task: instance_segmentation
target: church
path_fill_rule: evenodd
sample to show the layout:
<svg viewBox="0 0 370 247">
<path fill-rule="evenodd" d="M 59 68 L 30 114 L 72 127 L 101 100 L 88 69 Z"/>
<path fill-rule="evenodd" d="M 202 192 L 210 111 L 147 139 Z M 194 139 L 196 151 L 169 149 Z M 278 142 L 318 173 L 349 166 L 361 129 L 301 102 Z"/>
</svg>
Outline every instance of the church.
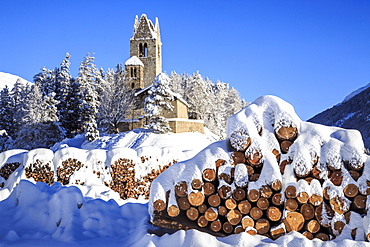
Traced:
<svg viewBox="0 0 370 247">
<path fill-rule="evenodd" d="M 150 88 L 155 77 L 162 72 L 162 45 L 158 17 L 155 21 L 155 26 L 144 13 L 140 18 L 140 21 L 136 15 L 132 36 L 130 40 L 130 58 L 125 62 L 126 78 L 127 86 L 135 90 L 136 106 L 125 121 L 121 122 L 118 127 L 120 131 L 126 131 L 138 128 L 143 128 L 148 122 L 144 115 L 144 102 Z M 168 111 L 162 112 L 162 116 L 166 118 L 173 133 L 194 132 L 204 133 L 204 123 L 200 120 L 193 120 L 188 118 L 188 103 L 175 93 L 173 93 L 174 99 L 171 103 L 173 107 L 173 111 Z"/>
</svg>

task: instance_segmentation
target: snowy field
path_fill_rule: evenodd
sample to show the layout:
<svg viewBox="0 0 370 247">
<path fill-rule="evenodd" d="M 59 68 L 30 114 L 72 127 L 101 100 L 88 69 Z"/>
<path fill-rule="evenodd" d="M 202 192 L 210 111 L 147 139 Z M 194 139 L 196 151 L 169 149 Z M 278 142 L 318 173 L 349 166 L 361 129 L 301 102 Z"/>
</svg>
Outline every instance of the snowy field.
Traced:
<svg viewBox="0 0 370 247">
<path fill-rule="evenodd" d="M 84 142 L 82 137 L 66 140 L 54 146 L 51 150 L 41 149 L 31 150 L 12 150 L 0 154 L 0 169 L 4 164 L 18 162 L 23 165 L 15 169 L 6 180 L 0 176 L 0 184 L 4 183 L 0 191 L 0 246 L 295 246 L 370 246 L 364 239 L 363 233 L 368 231 L 368 216 L 358 218 L 356 222 L 351 222 L 348 228 L 356 226 L 359 234 L 354 242 L 346 230 L 334 240 L 324 242 L 317 239 L 309 240 L 300 233 L 290 232 L 274 241 L 266 237 L 258 235 L 253 236 L 243 232 L 225 237 L 217 237 L 195 230 L 183 230 L 173 231 L 157 227 L 150 224 L 153 211 L 152 202 L 163 195 L 159 188 L 172 189 L 176 181 L 193 179 L 198 173 L 186 173 L 186 168 L 190 171 L 197 169 L 201 170 L 213 163 L 216 158 L 228 159 L 230 155 L 226 141 L 217 142 L 209 135 L 194 133 L 158 135 L 144 130 L 137 130 L 116 135 L 104 136 L 92 143 Z M 250 116 L 261 123 L 266 132 L 259 138 L 257 132 L 251 136 L 257 138 L 261 149 L 270 149 L 278 145 L 273 139 L 272 130 L 268 125 L 273 121 L 279 125 L 279 119 L 291 119 L 290 124 L 298 126 L 302 134 L 292 146 L 290 151 L 287 155 L 303 162 L 295 164 L 296 172 L 303 172 L 310 167 L 303 165 L 306 157 L 300 150 L 325 152 L 339 148 L 341 157 L 354 156 L 358 159 L 365 159 L 363 179 L 368 179 L 369 166 L 367 156 L 358 153 L 362 146 L 356 133 L 305 123 L 296 116 L 292 107 L 276 97 L 265 97 L 259 99 L 244 111 L 231 118 L 228 123 L 229 138 L 235 129 L 244 128 L 253 134 Z M 174 160 L 179 161 L 155 180 L 151 197 L 149 201 L 143 198 L 122 200 L 117 193 L 103 184 L 110 179 L 109 174 L 102 171 L 98 177 L 92 169 L 100 169 L 96 164 L 109 164 L 117 158 L 141 159 L 139 157 L 150 157 L 145 167 L 138 169 L 137 176 L 140 177 L 159 164 Z M 27 177 L 24 170 L 37 160 L 50 164 L 52 170 L 56 171 L 66 157 L 76 158 L 88 166 L 71 175 L 69 184 L 54 183 L 50 186 Z M 274 157 L 265 154 L 266 158 L 259 183 L 279 177 L 283 182 L 283 186 L 294 182 L 287 176 L 294 173 L 287 173 L 284 178 L 276 171 Z M 251 183 L 251 187 L 259 187 L 258 183 Z M 336 158 L 323 155 L 322 159 Z M 316 141 L 320 141 L 323 146 L 315 145 Z M 312 144 L 305 149 L 307 142 Z"/>
</svg>

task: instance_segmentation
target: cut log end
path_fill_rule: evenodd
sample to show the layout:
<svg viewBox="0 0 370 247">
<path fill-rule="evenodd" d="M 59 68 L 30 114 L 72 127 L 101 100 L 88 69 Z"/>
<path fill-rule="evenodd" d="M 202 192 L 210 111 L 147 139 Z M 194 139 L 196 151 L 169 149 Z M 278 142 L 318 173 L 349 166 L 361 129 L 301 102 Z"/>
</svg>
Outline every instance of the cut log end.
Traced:
<svg viewBox="0 0 370 247">
<path fill-rule="evenodd" d="M 159 199 L 157 200 L 153 203 L 153 205 L 154 209 L 159 212 L 160 212 L 166 209 L 166 204 L 163 200 Z"/>
</svg>

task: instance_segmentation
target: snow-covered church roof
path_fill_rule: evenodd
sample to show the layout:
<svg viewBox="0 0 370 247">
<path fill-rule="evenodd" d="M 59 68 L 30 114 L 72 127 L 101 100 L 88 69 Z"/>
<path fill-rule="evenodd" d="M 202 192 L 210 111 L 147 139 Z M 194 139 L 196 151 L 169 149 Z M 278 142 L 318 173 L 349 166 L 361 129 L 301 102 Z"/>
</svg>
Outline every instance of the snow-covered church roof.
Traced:
<svg viewBox="0 0 370 247">
<path fill-rule="evenodd" d="M 144 65 L 140 59 L 136 56 L 134 56 L 130 57 L 125 63 L 125 66 L 127 66 L 131 65 L 136 66 L 138 65 L 144 67 Z"/>
</svg>

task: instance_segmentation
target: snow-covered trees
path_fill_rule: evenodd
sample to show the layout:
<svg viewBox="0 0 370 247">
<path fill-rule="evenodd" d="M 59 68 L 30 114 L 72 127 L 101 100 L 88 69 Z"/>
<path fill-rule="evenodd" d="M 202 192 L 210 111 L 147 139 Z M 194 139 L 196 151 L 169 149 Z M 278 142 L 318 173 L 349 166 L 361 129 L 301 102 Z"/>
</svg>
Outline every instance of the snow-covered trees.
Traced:
<svg viewBox="0 0 370 247">
<path fill-rule="evenodd" d="M 246 106 L 245 101 L 241 99 L 237 91 L 233 88 L 229 88 L 229 84 L 218 81 L 214 83 L 207 78 L 204 80 L 198 71 L 192 75 L 178 74 L 174 72 L 171 75 L 171 88 L 174 92 L 178 93 L 186 100 L 189 105 L 189 118 L 203 120 L 206 127 L 222 139 L 225 137 L 225 131 L 226 121 L 229 116 L 231 116 Z"/>
<path fill-rule="evenodd" d="M 110 133 L 117 133 L 118 129 L 118 123 L 124 120 L 133 108 L 135 102 L 134 95 L 134 91 L 127 86 L 125 79 L 125 71 L 121 65 L 117 65 L 115 72 L 110 68 L 105 75 L 104 85 L 102 82 L 101 85 L 102 88 L 101 93 L 101 103 L 99 108 L 98 117 L 98 122 L 100 126 L 105 126 L 109 134 Z"/>
<path fill-rule="evenodd" d="M 0 130 L 4 130 L 8 133 L 13 133 L 13 122 L 14 124 L 13 117 L 14 113 L 13 108 L 13 101 L 10 95 L 9 91 L 8 86 L 6 86 L 1 90 L 0 95 Z"/>
<path fill-rule="evenodd" d="M 149 120 L 149 124 L 146 127 L 150 128 L 161 133 L 166 133 L 171 130 L 168 124 L 167 119 L 160 114 L 164 110 L 173 110 L 171 103 L 174 99 L 173 93 L 170 88 L 170 79 L 165 73 L 161 73 L 154 79 L 153 83 L 148 92 L 149 95 L 145 98 L 144 109 L 146 116 Z"/>
</svg>

